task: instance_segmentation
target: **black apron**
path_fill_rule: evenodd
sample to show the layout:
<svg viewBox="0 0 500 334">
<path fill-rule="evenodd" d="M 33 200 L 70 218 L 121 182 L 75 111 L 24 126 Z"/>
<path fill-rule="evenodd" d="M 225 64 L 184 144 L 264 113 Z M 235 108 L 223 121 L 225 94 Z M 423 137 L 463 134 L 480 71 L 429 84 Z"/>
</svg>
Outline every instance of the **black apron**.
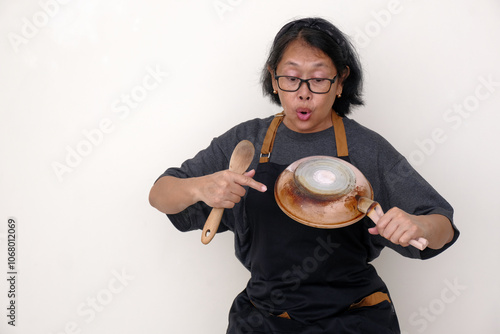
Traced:
<svg viewBox="0 0 500 334">
<path fill-rule="evenodd" d="M 266 185 L 268 189 L 264 194 L 249 188 L 245 203 L 245 209 L 251 232 L 251 247 L 249 252 L 251 277 L 245 290 L 237 296 L 231 308 L 227 334 L 252 333 L 360 333 L 367 334 L 400 333 L 396 315 L 386 287 L 368 260 L 367 224 L 362 221 L 343 228 L 329 229 L 320 229 L 301 224 L 288 217 L 278 206 L 274 197 L 274 188 L 277 177 L 287 166 L 268 162 L 277 129 L 283 117 L 279 113 L 268 130 L 254 179 Z M 332 112 L 338 156 L 349 162 L 345 132 L 341 118 Z"/>
</svg>

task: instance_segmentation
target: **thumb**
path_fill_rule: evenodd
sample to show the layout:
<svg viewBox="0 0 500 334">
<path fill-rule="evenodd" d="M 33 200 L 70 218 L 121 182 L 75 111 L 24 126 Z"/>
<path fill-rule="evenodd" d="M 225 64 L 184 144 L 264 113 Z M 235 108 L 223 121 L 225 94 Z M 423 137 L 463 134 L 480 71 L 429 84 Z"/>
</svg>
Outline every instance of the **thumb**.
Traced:
<svg viewBox="0 0 500 334">
<path fill-rule="evenodd" d="M 253 178 L 253 176 L 254 176 L 256 172 L 255 169 L 253 169 L 249 171 L 244 173 L 243 175 L 248 177 Z"/>
<path fill-rule="evenodd" d="M 369 228 L 368 231 L 370 234 L 374 235 L 378 235 L 379 233 L 378 229 L 376 228 L 378 227 L 371 227 L 373 228 Z"/>
</svg>

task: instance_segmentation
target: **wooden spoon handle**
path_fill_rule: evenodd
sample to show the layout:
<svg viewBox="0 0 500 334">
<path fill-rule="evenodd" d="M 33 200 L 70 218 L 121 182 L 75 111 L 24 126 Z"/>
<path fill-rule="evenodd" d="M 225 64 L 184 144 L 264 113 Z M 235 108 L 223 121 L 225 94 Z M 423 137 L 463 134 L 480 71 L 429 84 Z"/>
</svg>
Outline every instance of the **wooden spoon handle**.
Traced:
<svg viewBox="0 0 500 334">
<path fill-rule="evenodd" d="M 205 223 L 201 239 L 202 243 L 206 245 L 207 244 L 213 239 L 218 229 L 224 210 L 225 209 L 219 208 L 213 208 L 210 214 Z"/>
<path fill-rule="evenodd" d="M 254 157 L 255 149 L 252 143 L 247 140 L 241 140 L 236 146 L 230 158 L 229 170 L 235 173 L 242 174 L 248 169 Z M 224 209 L 213 208 L 203 228 L 201 240 L 203 244 L 208 244 L 214 237 L 220 224 Z"/>
<path fill-rule="evenodd" d="M 377 202 L 373 202 L 375 205 L 372 206 L 372 209 L 367 212 L 368 218 L 369 216 L 372 220 L 376 225 L 378 221 L 384 214 L 384 213 L 381 207 Z M 420 250 L 424 250 L 428 245 L 428 241 L 424 238 L 421 237 L 417 239 L 410 240 L 409 244 L 415 247 Z"/>
</svg>

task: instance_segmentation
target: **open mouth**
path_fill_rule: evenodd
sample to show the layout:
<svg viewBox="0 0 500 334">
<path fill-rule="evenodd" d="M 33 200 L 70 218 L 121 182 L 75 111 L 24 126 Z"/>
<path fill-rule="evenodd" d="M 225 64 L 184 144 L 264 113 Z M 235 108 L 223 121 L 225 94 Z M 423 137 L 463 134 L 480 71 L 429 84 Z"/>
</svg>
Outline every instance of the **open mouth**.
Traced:
<svg viewBox="0 0 500 334">
<path fill-rule="evenodd" d="M 300 108 L 296 110 L 297 117 L 302 121 L 306 121 L 310 118 L 311 114 L 311 110 L 306 108 Z"/>
</svg>

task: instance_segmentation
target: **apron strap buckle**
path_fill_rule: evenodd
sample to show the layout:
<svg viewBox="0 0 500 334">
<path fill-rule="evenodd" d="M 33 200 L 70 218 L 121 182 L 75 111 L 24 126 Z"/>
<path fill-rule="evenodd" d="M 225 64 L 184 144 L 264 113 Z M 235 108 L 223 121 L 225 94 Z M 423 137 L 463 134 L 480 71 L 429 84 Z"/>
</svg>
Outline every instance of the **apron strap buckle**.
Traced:
<svg viewBox="0 0 500 334">
<path fill-rule="evenodd" d="M 267 153 L 260 153 L 259 160 L 260 163 L 264 163 L 269 161 L 271 154 L 271 152 Z"/>
</svg>

